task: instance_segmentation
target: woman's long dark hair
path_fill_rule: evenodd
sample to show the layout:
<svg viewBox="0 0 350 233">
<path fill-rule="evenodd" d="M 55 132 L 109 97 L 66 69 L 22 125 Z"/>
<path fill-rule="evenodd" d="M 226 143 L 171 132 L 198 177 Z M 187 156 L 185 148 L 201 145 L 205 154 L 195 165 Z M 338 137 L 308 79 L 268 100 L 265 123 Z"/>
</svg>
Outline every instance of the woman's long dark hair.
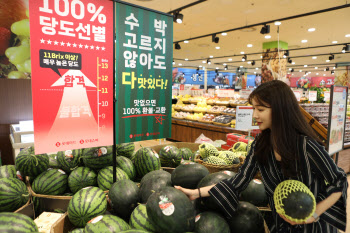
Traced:
<svg viewBox="0 0 350 233">
<path fill-rule="evenodd" d="M 299 105 L 290 87 L 284 82 L 278 80 L 274 80 L 262 84 L 251 93 L 249 97 L 249 103 L 252 104 L 253 98 L 259 105 L 271 108 L 271 116 L 272 118 L 271 129 L 263 130 L 261 134 L 258 137 L 255 152 L 259 163 L 266 165 L 272 149 L 276 151 L 281 157 L 282 172 L 287 177 L 293 177 L 297 175 L 295 161 L 299 161 L 297 143 L 300 135 L 304 135 L 319 141 L 319 140 L 311 127 L 306 121 L 304 116 L 299 109 Z"/>
</svg>

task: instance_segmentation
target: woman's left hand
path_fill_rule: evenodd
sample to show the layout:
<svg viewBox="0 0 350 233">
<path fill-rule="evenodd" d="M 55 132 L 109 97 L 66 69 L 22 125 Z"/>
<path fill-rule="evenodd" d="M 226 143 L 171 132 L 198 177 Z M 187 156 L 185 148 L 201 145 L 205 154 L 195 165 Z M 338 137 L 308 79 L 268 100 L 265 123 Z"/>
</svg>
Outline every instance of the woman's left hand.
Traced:
<svg viewBox="0 0 350 233">
<path fill-rule="evenodd" d="M 284 216 L 280 214 L 279 215 L 280 217 L 287 222 L 292 225 L 308 224 L 313 223 L 315 219 L 311 216 L 310 218 L 305 221 L 301 223 L 297 223 L 292 221 L 288 219 Z"/>
</svg>

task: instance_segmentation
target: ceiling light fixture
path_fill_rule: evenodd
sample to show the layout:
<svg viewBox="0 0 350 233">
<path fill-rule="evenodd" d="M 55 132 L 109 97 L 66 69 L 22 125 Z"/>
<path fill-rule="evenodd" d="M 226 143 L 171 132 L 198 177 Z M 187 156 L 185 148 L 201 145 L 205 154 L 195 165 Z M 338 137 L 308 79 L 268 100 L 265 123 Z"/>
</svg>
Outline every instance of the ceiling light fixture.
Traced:
<svg viewBox="0 0 350 233">
<path fill-rule="evenodd" d="M 215 72 L 218 74 L 218 68 L 216 68 Z"/>
<path fill-rule="evenodd" d="M 334 74 L 334 71 L 332 69 L 331 74 Z"/>
<path fill-rule="evenodd" d="M 253 60 L 251 63 L 252 67 L 253 66 L 255 65 L 255 61 Z"/>
<path fill-rule="evenodd" d="M 345 37 L 350 37 L 350 34 L 346 34 Z"/>
<path fill-rule="evenodd" d="M 242 58 L 242 60 L 243 62 L 247 60 L 247 56 L 245 54 Z"/>
<path fill-rule="evenodd" d="M 179 43 L 175 43 L 175 48 L 176 50 L 180 50 L 181 48 L 181 47 Z"/>
<path fill-rule="evenodd" d="M 313 28 L 309 28 L 308 30 L 309 32 L 313 32 L 317 29 Z"/>
<path fill-rule="evenodd" d="M 288 57 L 289 55 L 289 50 L 285 50 L 284 55 L 284 56 Z"/>
<path fill-rule="evenodd" d="M 260 69 L 258 68 L 257 66 L 256 70 Z"/>
<path fill-rule="evenodd" d="M 304 67 L 308 67 L 308 65 L 304 65 Z"/>
<path fill-rule="evenodd" d="M 178 12 L 176 12 L 175 14 L 174 12 L 173 21 L 180 24 L 183 22 L 183 14 L 182 14 Z"/>
<path fill-rule="evenodd" d="M 345 52 L 350 52 L 350 44 L 346 44 L 343 49 L 345 49 Z"/>
<path fill-rule="evenodd" d="M 229 58 L 228 61 L 232 61 L 232 58 Z"/>
<path fill-rule="evenodd" d="M 344 53 L 346 53 L 346 46 L 343 47 L 341 52 Z"/>
<path fill-rule="evenodd" d="M 199 71 L 199 67 L 195 70 L 198 71 Z"/>
<path fill-rule="evenodd" d="M 175 61 L 173 60 L 172 64 L 175 65 Z"/>
<path fill-rule="evenodd" d="M 212 54 L 211 56 L 210 54 L 209 58 L 213 58 Z"/>
<path fill-rule="evenodd" d="M 329 67 L 326 67 L 324 71 L 329 71 Z"/>
<path fill-rule="evenodd" d="M 288 63 L 292 63 L 292 59 L 290 58 L 288 58 Z"/>
<path fill-rule="evenodd" d="M 253 47 L 253 45 L 252 44 L 248 44 L 247 47 Z"/>
<path fill-rule="evenodd" d="M 224 63 L 223 66 L 226 66 L 228 64 Z"/>
<path fill-rule="evenodd" d="M 294 72 L 294 71 L 293 67 L 290 71 L 293 72 Z"/>
<path fill-rule="evenodd" d="M 315 56 L 313 56 L 312 59 L 317 59 L 317 57 Z"/>
<path fill-rule="evenodd" d="M 189 43 L 189 41 L 187 40 L 185 40 L 184 43 Z"/>
<path fill-rule="evenodd" d="M 330 62 L 330 60 L 326 60 L 326 62 Z"/>
<path fill-rule="evenodd" d="M 266 23 L 261 29 L 260 33 L 262 34 L 266 34 L 270 33 L 270 25 L 266 25 Z"/>
<path fill-rule="evenodd" d="M 296 62 L 292 62 L 293 66 L 295 63 Z"/>
<path fill-rule="evenodd" d="M 190 59 L 186 58 L 185 57 L 185 61 L 188 61 Z"/>
<path fill-rule="evenodd" d="M 213 34 L 212 37 L 212 42 L 217 43 L 219 43 L 219 37 L 216 36 L 216 34 Z"/>
<path fill-rule="evenodd" d="M 277 26 L 281 25 L 281 22 L 280 21 L 276 21 L 274 24 Z"/>
<path fill-rule="evenodd" d="M 243 54 L 246 52 L 243 51 L 239 53 Z"/>
<path fill-rule="evenodd" d="M 331 54 L 330 53 L 329 60 L 334 60 L 334 56 L 335 55 Z"/>
<path fill-rule="evenodd" d="M 228 68 L 227 64 L 224 68 L 226 71 Z"/>
<path fill-rule="evenodd" d="M 302 40 L 301 43 L 307 43 L 309 41 L 307 40 Z"/>
<path fill-rule="evenodd" d="M 225 32 L 220 34 L 223 36 L 226 36 L 228 34 Z"/>
<path fill-rule="evenodd" d="M 270 39 L 271 37 L 271 35 L 265 35 L 265 39 Z"/>
<path fill-rule="evenodd" d="M 315 69 L 318 69 L 318 67 L 315 67 Z"/>
<path fill-rule="evenodd" d="M 207 61 L 203 61 L 201 62 L 205 64 L 206 62 Z"/>
<path fill-rule="evenodd" d="M 214 48 L 219 49 L 221 48 L 218 46 Z"/>
<path fill-rule="evenodd" d="M 179 62 L 179 66 L 182 66 L 181 62 L 180 64 Z"/>
<path fill-rule="evenodd" d="M 337 41 L 332 41 L 333 44 L 337 44 L 339 42 Z"/>
<path fill-rule="evenodd" d="M 211 60 L 209 58 L 207 61 L 207 64 L 211 65 L 209 64 L 211 64 Z"/>
</svg>

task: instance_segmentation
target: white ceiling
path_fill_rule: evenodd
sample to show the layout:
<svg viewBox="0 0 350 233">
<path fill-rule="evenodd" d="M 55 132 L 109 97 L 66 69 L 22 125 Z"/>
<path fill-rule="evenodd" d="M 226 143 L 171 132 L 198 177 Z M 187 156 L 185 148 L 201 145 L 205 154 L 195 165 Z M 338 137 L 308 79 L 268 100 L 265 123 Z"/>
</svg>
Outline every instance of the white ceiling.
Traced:
<svg viewBox="0 0 350 233">
<path fill-rule="evenodd" d="M 208 69 L 223 68 L 223 63 L 227 63 L 229 70 L 234 71 L 238 65 L 250 68 L 249 72 L 259 71 L 256 67 L 260 69 L 261 63 L 260 53 L 264 42 L 275 41 L 279 39 L 288 43 L 290 49 L 329 45 L 334 41 L 338 41 L 338 46 L 290 51 L 290 56 L 296 65 L 288 64 L 288 68 L 294 68 L 293 76 L 302 76 L 305 71 L 313 71 L 312 76 L 325 74 L 330 77 L 330 72 L 322 72 L 327 65 L 332 70 L 335 63 L 350 62 L 350 52 L 339 54 L 346 43 L 350 43 L 350 37 L 346 37 L 350 32 L 350 7 L 300 18 L 282 21 L 277 34 L 277 27 L 273 23 L 269 24 L 271 39 L 266 39 L 260 32 L 261 26 L 228 32 L 227 36 L 217 35 L 221 38 L 218 44 L 211 43 L 211 36 L 199 39 L 190 40 L 188 44 L 180 42 L 181 50 L 174 50 L 175 67 L 179 67 L 179 62 L 184 67 L 196 67 L 204 64 Z M 311 1 L 293 0 L 209 0 L 180 11 L 185 16 L 182 24 L 174 23 L 174 41 L 180 41 L 199 36 L 260 23 L 321 10 L 348 4 L 346 0 L 315 0 Z M 164 12 L 168 12 L 197 1 L 198 0 L 127 0 L 127 2 Z M 255 60 L 257 64 L 253 67 L 245 62 L 241 62 L 241 52 L 249 53 L 259 53 L 259 55 L 248 55 L 248 61 Z M 335 60 L 326 63 L 330 53 L 335 53 Z M 211 66 L 201 62 L 207 59 L 213 55 Z M 299 58 L 293 58 L 294 56 L 316 55 L 318 59 L 312 59 L 312 56 Z M 315 28 L 315 32 L 308 32 L 308 28 Z M 248 49 L 247 45 L 252 43 L 253 47 Z M 214 58 L 221 56 L 231 56 L 226 58 Z M 307 40 L 307 43 L 302 43 L 301 40 Z M 317 71 L 314 66 L 320 67 Z M 229 58 L 235 63 L 230 63 Z M 220 45 L 220 49 L 214 48 Z M 184 61 L 185 57 L 190 61 Z M 316 54 L 327 54 L 320 56 Z M 303 66 L 307 64 L 307 69 Z"/>
</svg>

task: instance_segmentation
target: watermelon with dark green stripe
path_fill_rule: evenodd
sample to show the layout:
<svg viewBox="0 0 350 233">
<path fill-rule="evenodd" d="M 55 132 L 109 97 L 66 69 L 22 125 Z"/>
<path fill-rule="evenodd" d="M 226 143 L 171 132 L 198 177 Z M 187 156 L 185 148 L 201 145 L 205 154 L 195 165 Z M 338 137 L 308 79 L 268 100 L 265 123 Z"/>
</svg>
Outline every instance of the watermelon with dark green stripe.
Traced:
<svg viewBox="0 0 350 233">
<path fill-rule="evenodd" d="M 50 154 L 48 155 L 49 159 L 49 167 L 52 168 L 60 168 L 60 166 L 57 160 L 57 154 Z"/>
<path fill-rule="evenodd" d="M 75 150 L 71 150 L 61 151 L 57 153 L 57 161 L 61 169 L 65 171 L 66 172 L 70 172 L 76 168 L 81 164 L 81 161 L 82 149 L 73 149 Z"/>
<path fill-rule="evenodd" d="M 159 152 L 160 161 L 162 166 L 165 167 L 177 167 L 181 162 L 182 157 L 178 148 L 174 146 L 164 146 Z"/>
<path fill-rule="evenodd" d="M 142 177 L 149 172 L 160 169 L 161 165 L 160 161 L 159 156 L 153 149 L 147 148 L 141 148 L 136 152 L 134 160 L 135 165 L 138 175 Z"/>
<path fill-rule="evenodd" d="M 49 170 L 44 172 L 35 178 L 32 184 L 32 189 L 35 193 L 39 194 L 52 195 L 60 195 L 64 194 L 68 186 L 68 176 L 63 170 L 57 169 L 51 169 Z"/>
<path fill-rule="evenodd" d="M 13 165 L 5 165 L 0 167 L 0 178 L 14 178 L 18 177 L 16 175 L 16 171 L 17 173 L 15 166 Z"/>
<path fill-rule="evenodd" d="M 156 230 L 154 225 L 149 221 L 147 213 L 146 205 L 142 204 L 139 204 L 134 210 L 131 215 L 130 217 L 129 224 L 132 227 L 136 229 L 141 230 L 152 232 L 155 232 Z"/>
<path fill-rule="evenodd" d="M 116 159 L 117 166 L 123 170 L 128 176 L 131 180 L 134 180 L 136 176 L 136 169 L 133 163 L 129 158 L 122 156 L 117 156 Z"/>
<path fill-rule="evenodd" d="M 68 183 L 70 190 L 74 193 L 85 187 L 92 186 L 96 186 L 97 184 L 97 174 L 91 169 L 87 167 L 79 167 L 77 168 L 71 172 L 68 178 Z"/>
<path fill-rule="evenodd" d="M 22 175 L 27 176 L 35 177 L 48 169 L 49 165 L 49 159 L 47 154 L 43 154 L 35 155 L 34 148 L 35 147 L 30 147 L 24 149 L 20 151 L 16 158 L 15 162 L 16 168 L 20 171 Z"/>
<path fill-rule="evenodd" d="M 105 191 L 110 189 L 113 183 L 113 166 L 108 166 L 108 167 L 101 169 L 98 174 L 97 179 L 98 187 L 103 190 Z M 117 167 L 116 170 L 116 182 L 120 180 L 127 179 L 129 179 L 128 175 L 121 169 Z"/>
<path fill-rule="evenodd" d="M 183 160 L 189 160 L 194 161 L 194 154 L 191 149 L 187 148 L 183 147 L 185 148 L 179 148 L 179 152 Z"/>
<path fill-rule="evenodd" d="M 0 232 L 9 233 L 23 233 L 34 232 L 38 232 L 38 229 L 36 225 L 33 220 L 29 217 L 23 214 L 6 212 L 2 212 L 4 213 L 0 213 Z"/>
<path fill-rule="evenodd" d="M 119 217 L 111 215 L 100 215 L 91 220 L 87 223 L 85 228 L 84 231 L 86 233 L 102 233 L 119 232 L 131 229 L 127 222 L 126 222 L 122 219 Z"/>
<path fill-rule="evenodd" d="M 105 213 L 107 208 L 107 203 L 106 194 L 100 189 L 96 187 L 87 187 L 78 191 L 72 198 L 69 202 L 67 210 L 69 219 L 71 223 L 77 227 L 85 227 L 88 221 L 97 216 L 101 215 Z"/>
<path fill-rule="evenodd" d="M 96 147 L 84 149 L 82 158 L 85 166 L 95 170 L 98 170 L 103 168 L 107 166 L 112 166 L 113 164 L 113 147 L 111 146 L 105 146 L 103 147 Z"/>
<path fill-rule="evenodd" d="M 123 143 L 116 146 L 117 157 L 118 156 L 122 156 L 126 157 L 130 159 L 132 156 L 134 152 L 135 148 L 135 146 L 133 142 L 129 142 L 131 143 Z"/>
<path fill-rule="evenodd" d="M 110 198 L 112 206 L 116 215 L 121 217 L 124 219 L 128 219 L 133 211 L 136 207 L 140 200 L 140 190 L 136 183 L 130 180 L 121 180 L 116 182 L 111 186 L 111 187 L 109 191 L 108 196 Z"/>
<path fill-rule="evenodd" d="M 1 178 L 0 181 L 0 212 L 9 212 L 14 211 L 21 207 L 22 206 L 28 202 L 29 196 L 28 190 L 25 184 L 21 181 L 16 178 Z"/>
</svg>

